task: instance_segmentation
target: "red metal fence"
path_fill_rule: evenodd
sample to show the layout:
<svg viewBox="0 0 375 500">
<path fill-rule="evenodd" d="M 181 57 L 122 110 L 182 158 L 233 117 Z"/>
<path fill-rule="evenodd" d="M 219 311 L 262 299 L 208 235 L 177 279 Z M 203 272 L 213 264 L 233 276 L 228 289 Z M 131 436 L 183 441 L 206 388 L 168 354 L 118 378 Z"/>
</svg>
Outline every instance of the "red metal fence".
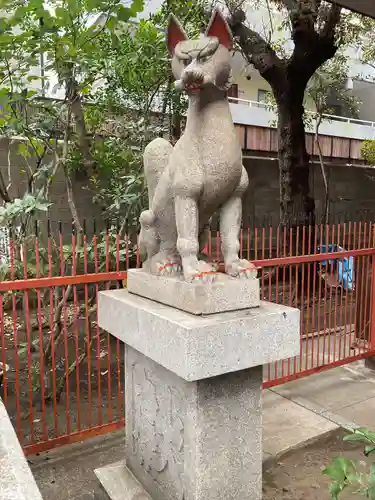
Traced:
<svg viewBox="0 0 375 500">
<path fill-rule="evenodd" d="M 83 234 L 64 231 L 60 223 L 56 226 L 36 224 L 32 231 L 10 235 L 9 249 L 0 261 L 0 361 L 3 366 L 2 396 L 26 453 L 33 453 L 124 426 L 123 347 L 120 342 L 99 329 L 97 321 L 97 297 L 99 291 L 111 287 L 121 287 L 126 279 L 126 269 L 139 265 L 138 249 L 124 228 L 108 225 L 102 233 L 85 225 Z M 299 356 L 269 365 L 264 370 L 265 388 L 375 354 L 375 322 L 371 320 L 375 287 L 375 263 L 374 226 L 369 220 L 331 225 L 309 225 L 291 230 L 282 226 L 246 229 L 241 232 L 241 257 L 253 260 L 258 265 L 263 299 L 301 309 L 301 347 Z M 219 233 L 211 231 L 208 249 L 211 259 L 221 261 Z"/>
</svg>

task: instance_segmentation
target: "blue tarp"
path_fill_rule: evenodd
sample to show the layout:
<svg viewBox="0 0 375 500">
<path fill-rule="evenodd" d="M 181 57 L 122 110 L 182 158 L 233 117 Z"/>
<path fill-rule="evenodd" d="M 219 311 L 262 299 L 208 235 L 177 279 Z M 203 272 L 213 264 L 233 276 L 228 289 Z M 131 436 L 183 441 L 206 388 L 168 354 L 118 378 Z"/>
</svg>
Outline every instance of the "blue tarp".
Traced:
<svg viewBox="0 0 375 500">
<path fill-rule="evenodd" d="M 338 280 L 339 284 L 343 286 L 343 288 L 347 290 L 352 291 L 354 287 L 354 261 L 353 257 L 348 257 L 341 259 L 330 259 L 321 262 L 321 267 L 327 266 L 333 264 L 337 264 Z M 325 253 L 344 252 L 345 249 L 337 245 L 322 245 L 320 248 L 320 253 Z"/>
</svg>

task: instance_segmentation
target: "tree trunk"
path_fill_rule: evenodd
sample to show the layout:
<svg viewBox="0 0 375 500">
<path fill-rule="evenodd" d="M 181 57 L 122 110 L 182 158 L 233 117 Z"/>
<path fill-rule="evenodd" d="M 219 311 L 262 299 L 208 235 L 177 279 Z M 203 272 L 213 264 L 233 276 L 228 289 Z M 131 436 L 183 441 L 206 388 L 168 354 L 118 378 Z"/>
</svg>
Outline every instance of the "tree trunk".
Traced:
<svg viewBox="0 0 375 500">
<path fill-rule="evenodd" d="M 303 100 L 306 83 L 299 81 L 295 74 L 293 78 L 286 76 L 282 86 L 282 92 L 274 91 L 278 108 L 279 169 L 280 175 L 280 223 L 289 228 L 292 238 L 288 239 L 286 251 L 288 255 L 304 255 L 316 253 L 314 238 L 307 237 L 309 225 L 315 225 L 315 203 L 310 194 L 310 158 L 306 149 L 305 130 L 303 118 L 304 114 Z M 308 297 L 307 288 L 312 289 L 316 280 L 312 279 L 316 270 L 312 262 L 292 267 L 290 277 L 295 284 L 293 303 L 296 296 L 301 297 Z M 310 281 L 307 276 L 311 276 Z M 305 307 L 300 303 L 300 307 Z"/>
<path fill-rule="evenodd" d="M 281 95 L 276 94 L 278 110 L 279 160 L 280 182 L 280 223 L 287 225 L 297 218 L 301 224 L 314 224 L 314 201 L 310 194 L 309 179 L 310 167 L 309 163 L 310 159 L 306 149 L 305 130 L 303 119 L 304 112 L 303 101 L 305 85 L 294 84 L 287 80 L 283 87 Z"/>
<path fill-rule="evenodd" d="M 78 137 L 78 141 L 83 158 L 83 163 L 86 170 L 88 171 L 94 167 L 94 163 L 90 149 L 90 142 L 88 137 L 82 102 L 80 93 L 79 92 L 78 84 L 74 77 L 70 74 L 66 81 L 66 99 L 73 115 L 76 128 L 76 132 Z M 88 175 L 91 175 L 90 171 Z"/>
</svg>

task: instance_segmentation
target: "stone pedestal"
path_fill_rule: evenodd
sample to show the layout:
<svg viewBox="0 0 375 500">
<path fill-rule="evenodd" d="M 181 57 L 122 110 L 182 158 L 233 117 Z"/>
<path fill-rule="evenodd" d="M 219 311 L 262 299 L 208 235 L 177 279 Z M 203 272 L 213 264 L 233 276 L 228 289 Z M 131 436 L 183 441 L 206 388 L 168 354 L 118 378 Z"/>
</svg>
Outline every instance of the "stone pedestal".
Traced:
<svg viewBox="0 0 375 500">
<path fill-rule="evenodd" d="M 262 364 L 299 354 L 299 310 L 262 302 L 258 308 L 200 316 L 196 316 L 129 293 L 125 290 L 102 292 L 99 299 L 99 325 L 125 343 L 126 439 L 125 462 L 95 471 L 111 498 L 125 500 L 145 499 L 160 500 L 261 500 L 262 494 Z"/>
</svg>

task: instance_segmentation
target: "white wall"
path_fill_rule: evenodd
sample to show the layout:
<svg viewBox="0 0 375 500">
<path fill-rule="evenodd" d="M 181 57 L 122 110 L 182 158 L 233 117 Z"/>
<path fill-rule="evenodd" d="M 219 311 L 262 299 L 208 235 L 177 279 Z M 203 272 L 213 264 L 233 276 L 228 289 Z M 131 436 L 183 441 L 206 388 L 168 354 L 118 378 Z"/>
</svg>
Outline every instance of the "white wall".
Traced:
<svg viewBox="0 0 375 500">
<path fill-rule="evenodd" d="M 359 113 L 360 119 L 375 122 L 375 84 L 363 81 L 353 81 L 353 95 L 359 98 L 362 102 L 360 106 Z"/>
<path fill-rule="evenodd" d="M 268 127 L 272 126 L 276 123 L 277 117 L 275 113 L 262 107 L 251 106 L 241 102 L 239 103 L 232 103 L 230 104 L 232 116 L 235 123 L 247 125 L 251 125 L 263 127 Z M 343 118 L 343 121 L 330 120 L 324 120 L 320 128 L 320 133 L 324 135 L 357 139 L 375 139 L 375 126 L 368 126 L 356 123 L 346 121 Z"/>
</svg>

